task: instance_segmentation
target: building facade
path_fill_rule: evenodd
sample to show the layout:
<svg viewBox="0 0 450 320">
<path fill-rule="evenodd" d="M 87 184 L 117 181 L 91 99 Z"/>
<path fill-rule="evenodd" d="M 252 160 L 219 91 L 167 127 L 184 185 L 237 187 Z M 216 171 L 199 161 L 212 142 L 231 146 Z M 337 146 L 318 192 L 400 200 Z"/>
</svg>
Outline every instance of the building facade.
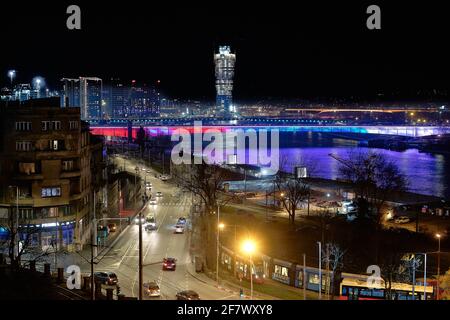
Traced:
<svg viewBox="0 0 450 320">
<path fill-rule="evenodd" d="M 64 107 L 80 107 L 80 80 L 78 79 L 63 78 L 61 81 L 63 85 L 61 96 L 61 106 Z"/>
<path fill-rule="evenodd" d="M 233 88 L 234 66 L 235 68 L 236 55 L 232 53 L 229 46 L 219 46 L 219 52 L 214 54 L 215 69 L 216 83 L 216 105 L 221 112 L 222 112 L 224 116 L 228 116 L 232 115 L 237 111 L 233 105 L 232 92 Z"/>
<path fill-rule="evenodd" d="M 0 140 L 0 219 L 6 219 L 13 214 L 18 214 L 21 237 L 25 237 L 26 230 L 31 226 L 35 231 L 31 236 L 31 246 L 46 250 L 52 246 L 79 249 L 84 243 L 89 242 L 89 212 L 91 180 L 91 145 L 88 125 L 80 120 L 80 108 L 60 108 L 60 98 L 50 98 L 16 102 L 3 102 L 0 106 L 1 135 Z"/>
<path fill-rule="evenodd" d="M 102 109 L 102 84 L 103 86 L 102 79 L 94 77 L 79 77 L 80 85 L 80 97 L 81 119 L 84 120 L 91 120 L 102 119 L 103 114 Z"/>
</svg>

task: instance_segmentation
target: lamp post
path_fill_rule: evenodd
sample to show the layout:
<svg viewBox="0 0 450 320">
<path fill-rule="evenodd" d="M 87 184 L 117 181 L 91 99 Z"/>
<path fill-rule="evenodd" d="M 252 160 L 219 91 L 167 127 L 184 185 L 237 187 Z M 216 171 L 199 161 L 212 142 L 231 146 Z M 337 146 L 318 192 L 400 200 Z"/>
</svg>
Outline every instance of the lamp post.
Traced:
<svg viewBox="0 0 450 320">
<path fill-rule="evenodd" d="M 14 70 L 10 70 L 9 72 L 8 70 L 8 75 L 10 79 L 11 87 L 12 90 L 13 88 L 13 78 L 15 77 L 16 71 Z"/>
<path fill-rule="evenodd" d="M 441 238 L 441 234 L 437 233 L 436 236 L 436 237 L 438 240 L 438 257 L 437 274 L 437 292 L 436 299 L 439 300 L 440 280 L 439 282 L 440 272 L 440 252 L 441 247 L 440 242 Z"/>
<path fill-rule="evenodd" d="M 252 255 L 255 250 L 255 243 L 251 240 L 247 240 L 243 243 L 242 250 L 249 255 L 250 267 L 250 284 L 251 288 L 250 295 L 250 299 L 253 300 L 253 266 Z"/>
<path fill-rule="evenodd" d="M 134 178 L 135 178 L 134 181 L 134 206 L 136 207 L 137 191 L 137 181 L 136 183 L 138 172 L 139 174 L 139 167 L 137 166 L 136 165 L 135 170 L 136 174 Z"/>
<path fill-rule="evenodd" d="M 321 265 L 322 255 L 321 242 L 316 242 L 318 243 L 319 257 L 319 291 L 319 300 L 321 300 L 322 296 L 322 272 Z"/>
<path fill-rule="evenodd" d="M 217 226 L 217 239 L 216 243 L 217 249 L 216 247 L 217 252 L 216 259 L 216 277 L 217 285 L 219 288 L 219 256 L 220 238 L 220 231 L 225 228 L 223 223 L 220 223 L 220 210 L 218 205 L 217 218 L 218 223 Z"/>
<path fill-rule="evenodd" d="M 19 187 L 17 186 L 12 185 L 8 187 L 11 188 L 16 188 L 16 208 L 15 227 L 15 232 L 13 241 L 15 245 L 14 255 L 16 259 L 19 255 L 19 238 L 20 240 L 19 233 Z"/>
</svg>

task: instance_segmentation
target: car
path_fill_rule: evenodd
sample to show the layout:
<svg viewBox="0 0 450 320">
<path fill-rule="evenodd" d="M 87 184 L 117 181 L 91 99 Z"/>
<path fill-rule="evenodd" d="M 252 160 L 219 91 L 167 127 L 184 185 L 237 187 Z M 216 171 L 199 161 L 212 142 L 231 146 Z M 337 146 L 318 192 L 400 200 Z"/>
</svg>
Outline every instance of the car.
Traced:
<svg viewBox="0 0 450 320">
<path fill-rule="evenodd" d="M 176 259 L 174 258 L 164 258 L 163 261 L 163 270 L 168 270 L 175 271 L 176 269 Z"/>
<path fill-rule="evenodd" d="M 200 300 L 199 294 L 196 292 L 192 290 L 184 290 L 186 291 L 181 291 L 176 294 L 177 301 L 178 300 Z"/>
<path fill-rule="evenodd" d="M 108 223 L 109 232 L 116 232 L 117 228 L 117 225 L 114 223 L 110 223 L 109 225 Z"/>
<path fill-rule="evenodd" d="M 156 228 L 156 220 L 154 216 L 147 216 L 146 221 L 145 230 L 149 231 L 157 229 Z"/>
<path fill-rule="evenodd" d="M 397 224 L 402 224 L 409 223 L 411 221 L 409 217 L 405 216 L 401 216 L 396 218 L 395 218 L 394 222 Z"/>
<path fill-rule="evenodd" d="M 151 170 L 150 169 L 146 169 L 147 174 L 148 173 L 151 173 Z"/>
<path fill-rule="evenodd" d="M 174 233 L 179 234 L 183 234 L 184 232 L 184 226 L 182 225 L 177 225 L 176 224 Z"/>
<path fill-rule="evenodd" d="M 178 220 L 177 224 L 185 225 L 186 223 L 186 218 L 184 217 L 180 217 Z"/>
<path fill-rule="evenodd" d="M 95 281 L 99 281 L 101 284 L 110 285 L 117 285 L 118 283 L 118 279 L 115 273 L 111 272 L 95 272 L 94 275 L 94 279 Z"/>
<path fill-rule="evenodd" d="M 162 197 L 163 196 L 162 192 L 156 192 L 156 197 Z"/>
<path fill-rule="evenodd" d="M 150 205 L 156 205 L 157 204 L 157 200 L 155 199 L 151 199 L 149 202 Z"/>
<path fill-rule="evenodd" d="M 156 281 L 152 281 L 143 284 L 144 290 L 148 297 L 159 297 L 160 295 L 160 288 Z"/>
<path fill-rule="evenodd" d="M 161 175 L 160 178 L 161 181 L 167 181 L 169 179 L 168 176 L 164 175 Z"/>
<path fill-rule="evenodd" d="M 139 224 L 139 217 L 138 215 L 135 219 L 135 224 Z M 145 219 L 143 216 L 141 219 L 141 223 L 144 224 L 145 224 Z"/>
</svg>

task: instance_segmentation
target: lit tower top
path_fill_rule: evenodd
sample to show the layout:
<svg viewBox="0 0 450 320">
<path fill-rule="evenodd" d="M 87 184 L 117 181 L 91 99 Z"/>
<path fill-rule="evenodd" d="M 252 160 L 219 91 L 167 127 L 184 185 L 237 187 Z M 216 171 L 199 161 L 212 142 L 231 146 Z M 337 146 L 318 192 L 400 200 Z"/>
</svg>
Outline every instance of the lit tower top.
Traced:
<svg viewBox="0 0 450 320">
<path fill-rule="evenodd" d="M 215 69 L 216 83 L 216 105 L 222 109 L 226 114 L 234 113 L 236 111 L 232 104 L 232 94 L 233 86 L 234 68 L 236 59 L 236 55 L 232 53 L 229 46 L 219 46 L 219 52 L 214 54 Z"/>
</svg>

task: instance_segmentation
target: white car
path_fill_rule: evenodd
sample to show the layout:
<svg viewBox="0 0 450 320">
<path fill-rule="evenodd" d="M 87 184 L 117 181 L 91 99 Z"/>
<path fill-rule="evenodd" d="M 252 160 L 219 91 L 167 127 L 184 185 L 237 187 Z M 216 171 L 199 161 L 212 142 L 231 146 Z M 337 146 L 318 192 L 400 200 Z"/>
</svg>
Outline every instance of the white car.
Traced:
<svg viewBox="0 0 450 320">
<path fill-rule="evenodd" d="M 156 205 L 157 204 L 157 200 L 156 199 L 152 199 L 149 201 L 149 205 Z"/>
<path fill-rule="evenodd" d="M 159 178 L 163 181 L 167 181 L 169 179 L 168 176 L 164 175 L 163 175 Z"/>
<path fill-rule="evenodd" d="M 397 218 L 393 221 L 397 224 L 403 224 L 408 223 L 410 222 L 410 218 L 406 216 L 401 216 Z"/>
<path fill-rule="evenodd" d="M 163 196 L 162 192 L 156 192 L 156 197 L 162 197 Z"/>
<path fill-rule="evenodd" d="M 176 225 L 175 228 L 175 233 L 178 234 L 183 234 L 184 232 L 184 226 L 180 225 Z"/>
</svg>

